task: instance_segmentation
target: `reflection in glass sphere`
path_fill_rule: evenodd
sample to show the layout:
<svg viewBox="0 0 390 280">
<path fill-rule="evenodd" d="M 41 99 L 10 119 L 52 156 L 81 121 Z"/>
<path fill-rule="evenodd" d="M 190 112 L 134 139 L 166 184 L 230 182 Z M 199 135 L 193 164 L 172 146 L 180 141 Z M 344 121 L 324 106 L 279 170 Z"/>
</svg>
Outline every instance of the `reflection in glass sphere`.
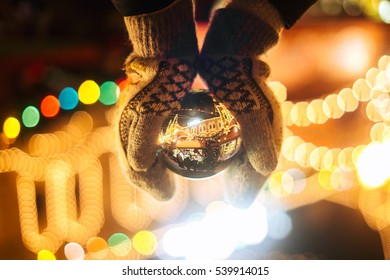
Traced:
<svg viewBox="0 0 390 280">
<path fill-rule="evenodd" d="M 189 178 L 204 178 L 209 177 L 218 173 L 227 167 L 238 153 L 241 147 L 241 133 L 240 126 L 234 117 L 223 104 L 218 102 L 211 93 L 206 90 L 193 90 L 186 95 L 181 102 L 181 109 L 172 113 L 165 121 L 159 139 L 160 148 L 158 152 L 158 156 L 167 167 L 174 172 L 182 176 Z"/>
</svg>

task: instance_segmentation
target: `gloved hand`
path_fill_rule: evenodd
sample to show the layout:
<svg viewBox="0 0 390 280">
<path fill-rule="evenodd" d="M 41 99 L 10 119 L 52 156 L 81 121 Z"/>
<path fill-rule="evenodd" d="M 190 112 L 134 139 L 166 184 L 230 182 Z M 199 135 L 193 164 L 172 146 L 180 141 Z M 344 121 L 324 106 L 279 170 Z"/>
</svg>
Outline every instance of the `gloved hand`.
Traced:
<svg viewBox="0 0 390 280">
<path fill-rule="evenodd" d="M 257 58 L 271 47 L 277 43 L 279 38 L 278 33 L 272 25 L 256 15 L 241 9 L 227 7 L 216 11 L 210 26 L 201 52 L 199 71 L 201 76 L 206 82 L 210 90 L 232 113 L 241 125 L 244 153 L 239 160 L 226 171 L 231 183 L 227 189 L 227 194 L 232 204 L 241 207 L 247 207 L 252 203 L 267 178 L 276 168 L 282 139 L 282 118 L 280 105 L 267 85 L 266 80 L 270 72 L 267 64 Z"/>
<path fill-rule="evenodd" d="M 157 159 L 158 137 L 164 120 L 174 110 L 180 109 L 180 101 L 191 88 L 194 79 L 197 71 L 195 64 L 198 54 L 198 50 L 193 15 L 192 0 L 178 0 L 166 8 L 155 13 L 136 16 L 125 17 L 125 21 L 133 51 L 126 61 L 125 66 L 129 84 L 120 97 L 118 104 L 116 127 L 119 157 L 130 181 L 146 191 L 157 199 L 162 200 L 169 199 L 174 194 L 174 183 L 166 168 Z"/>
</svg>

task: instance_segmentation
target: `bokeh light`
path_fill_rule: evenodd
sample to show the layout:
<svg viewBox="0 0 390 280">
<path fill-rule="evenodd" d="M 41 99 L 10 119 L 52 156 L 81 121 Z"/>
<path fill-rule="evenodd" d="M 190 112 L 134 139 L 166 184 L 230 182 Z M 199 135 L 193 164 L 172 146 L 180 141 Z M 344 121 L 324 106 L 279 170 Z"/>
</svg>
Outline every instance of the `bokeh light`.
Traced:
<svg viewBox="0 0 390 280">
<path fill-rule="evenodd" d="M 64 251 L 65 257 L 69 260 L 83 260 L 85 255 L 85 252 L 83 248 L 80 244 L 73 242 L 69 242 L 71 243 L 67 243 L 64 247 Z"/>
<path fill-rule="evenodd" d="M 38 109 L 36 107 L 32 106 L 28 106 L 23 110 L 22 117 L 22 121 L 25 127 L 31 128 L 36 126 L 39 122 L 40 118 L 40 114 Z"/>
<path fill-rule="evenodd" d="M 263 241 L 267 234 L 268 230 L 266 209 L 260 203 L 255 203 L 247 209 L 237 209 L 221 201 L 214 201 L 207 206 L 204 217 L 199 218 L 194 221 L 188 220 L 185 224 L 168 229 L 163 238 L 163 246 L 166 253 L 172 257 L 190 259 L 228 259 L 237 248 L 242 248 L 249 245 L 257 244 Z"/>
<path fill-rule="evenodd" d="M 283 174 L 281 179 L 281 183 L 284 190 L 289 194 L 298 194 L 302 192 L 305 188 L 307 183 L 306 182 L 306 174 L 301 170 L 297 168 L 292 168 L 294 169 L 289 169 L 285 172 Z"/>
<path fill-rule="evenodd" d="M 93 104 L 98 101 L 100 94 L 100 88 L 98 84 L 95 81 L 91 80 L 85 80 L 80 86 L 78 90 L 78 94 L 80 102 L 87 105 Z"/>
<path fill-rule="evenodd" d="M 76 90 L 70 87 L 65 87 L 60 93 L 58 98 L 60 103 L 60 107 L 64 110 L 71 110 L 77 107 L 79 101 L 78 94 Z"/>
<path fill-rule="evenodd" d="M 122 233 L 116 233 L 112 235 L 111 235 L 108 240 L 108 247 L 109 245 L 111 251 L 114 255 L 121 256 L 125 256 L 130 252 L 131 248 L 131 242 L 130 238 L 126 235 Z"/>
<path fill-rule="evenodd" d="M 120 93 L 120 89 L 118 85 L 115 82 L 111 81 L 105 81 L 100 87 L 100 93 L 99 100 L 102 104 L 107 105 L 112 105 L 116 103 Z"/>
<path fill-rule="evenodd" d="M 290 233 L 293 227 L 292 220 L 290 216 L 284 212 L 276 212 L 271 214 L 270 213 L 268 220 L 269 221 L 268 228 L 269 226 L 268 232 L 268 236 L 272 238 L 272 239 L 279 240 L 286 238 Z"/>
<path fill-rule="evenodd" d="M 52 95 L 47 95 L 41 102 L 40 109 L 43 116 L 50 118 L 54 117 L 59 113 L 60 109 L 60 103 L 56 97 Z"/>
<path fill-rule="evenodd" d="M 382 0 L 379 5 L 378 10 L 380 18 L 386 23 L 390 24 L 390 2 L 386 0 Z"/>
<path fill-rule="evenodd" d="M 100 237 L 93 237 L 89 239 L 86 244 L 87 252 L 95 259 L 103 259 L 107 256 L 108 252 L 108 246 L 107 241 Z"/>
<path fill-rule="evenodd" d="M 136 233 L 133 238 L 133 246 L 136 251 L 143 255 L 151 255 L 156 251 L 157 247 L 157 239 L 154 233 L 151 232 L 146 230 L 144 230 Z"/>
<path fill-rule="evenodd" d="M 51 251 L 47 250 L 42 250 L 38 252 L 37 259 L 40 260 L 56 260 L 56 257 L 55 256 Z"/>
<path fill-rule="evenodd" d="M 17 119 L 13 117 L 8 117 L 10 118 L 7 118 L 3 125 L 3 131 L 6 137 L 12 139 L 18 137 L 19 134 L 21 129 L 20 123 Z"/>
<path fill-rule="evenodd" d="M 379 143 L 372 143 L 365 148 L 361 153 L 357 161 L 357 165 L 358 173 L 360 179 L 365 186 L 369 188 L 377 188 L 382 186 L 388 179 L 390 175 L 389 171 L 390 161 L 390 149 L 386 149 L 388 145 L 386 145 Z"/>
<path fill-rule="evenodd" d="M 90 238 L 87 242 L 87 250 L 89 253 L 93 253 L 101 251 L 107 249 L 108 246 L 106 241 L 103 238 L 99 237 L 92 237 L 94 238 Z"/>
</svg>

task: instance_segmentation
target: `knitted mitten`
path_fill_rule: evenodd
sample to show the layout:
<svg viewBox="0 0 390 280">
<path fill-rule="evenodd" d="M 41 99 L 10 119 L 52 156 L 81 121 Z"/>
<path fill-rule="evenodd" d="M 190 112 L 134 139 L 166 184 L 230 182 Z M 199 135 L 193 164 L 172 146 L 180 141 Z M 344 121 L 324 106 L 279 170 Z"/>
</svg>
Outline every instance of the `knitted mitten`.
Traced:
<svg viewBox="0 0 390 280">
<path fill-rule="evenodd" d="M 158 146 L 158 137 L 164 120 L 172 111 L 180 109 L 180 101 L 190 89 L 196 74 L 196 70 L 194 64 L 198 54 L 198 50 L 194 24 L 192 0 L 177 0 L 166 8 L 155 13 L 136 16 L 125 17 L 125 21 L 133 51 L 126 60 L 125 67 L 128 78 L 129 84 L 124 92 L 122 92 L 118 103 L 118 115 L 116 123 L 116 128 L 120 157 L 131 181 L 151 194 L 158 199 L 168 199 L 173 195 L 174 187 L 167 170 L 157 161 L 156 154 Z"/>
<path fill-rule="evenodd" d="M 270 72 L 269 66 L 257 58 L 278 42 L 279 33 L 282 29 L 283 24 L 276 10 L 265 0 L 252 1 L 248 0 L 232 0 L 222 9 L 216 11 L 211 22 L 200 56 L 200 74 L 207 84 L 210 90 L 232 113 L 236 118 L 241 126 L 243 145 L 248 161 L 245 166 L 251 165 L 254 171 L 258 172 L 258 177 L 265 177 L 275 170 L 278 162 L 278 155 L 281 147 L 282 135 L 282 118 L 280 105 L 267 85 L 266 80 Z M 247 194 L 249 201 L 254 193 L 249 183 L 243 185 L 238 181 L 237 186 L 242 193 L 241 199 Z M 245 180 L 246 175 L 242 175 L 241 179 Z M 243 169 L 241 164 L 239 169 Z M 238 175 L 236 181 L 240 179 Z M 262 186 L 257 185 L 258 189 Z"/>
</svg>

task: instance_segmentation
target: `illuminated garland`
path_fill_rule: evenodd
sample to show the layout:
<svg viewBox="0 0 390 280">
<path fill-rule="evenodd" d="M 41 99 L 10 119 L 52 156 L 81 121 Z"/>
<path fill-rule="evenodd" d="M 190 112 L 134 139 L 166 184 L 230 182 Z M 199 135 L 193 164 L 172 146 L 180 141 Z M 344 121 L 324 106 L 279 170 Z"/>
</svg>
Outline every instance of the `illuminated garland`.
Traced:
<svg viewBox="0 0 390 280">
<path fill-rule="evenodd" d="M 286 126 L 292 126 L 305 127 L 311 124 L 323 124 L 330 119 L 339 119 L 347 112 L 352 112 L 358 109 L 359 102 L 367 102 L 366 111 L 366 115 L 369 120 L 376 123 L 372 126 L 370 135 L 373 142 L 382 142 L 390 137 L 390 129 L 388 126 L 390 119 L 390 56 L 383 56 L 378 63 L 378 68 L 371 68 L 367 73 L 365 79 L 359 79 L 354 83 L 352 88 L 347 88 L 343 89 L 337 94 L 328 95 L 325 99 L 315 99 L 309 102 L 300 102 L 294 103 L 287 101 L 283 103 L 283 109 Z M 356 168 L 358 156 L 366 146 L 349 147 L 341 149 L 339 148 L 317 147 L 311 143 L 306 143 L 301 137 L 294 135 L 291 131 L 286 130 L 287 136 L 284 141 L 282 147 L 282 154 L 286 160 L 297 162 L 301 167 L 308 168 L 312 168 L 317 171 L 333 171 L 338 168 L 352 169 Z"/>
<path fill-rule="evenodd" d="M 21 131 L 21 123 L 27 128 L 33 128 L 37 126 L 42 116 L 48 118 L 52 118 L 58 115 L 61 109 L 66 111 L 75 109 L 80 102 L 86 105 L 90 105 L 99 101 L 103 104 L 109 106 L 115 104 L 120 94 L 120 88 L 124 87 L 126 81 L 122 81 L 119 85 L 112 81 L 106 81 L 99 86 L 94 80 L 86 80 L 79 86 L 78 91 L 70 87 L 67 87 L 62 90 L 57 97 L 53 95 L 48 95 L 44 97 L 40 103 L 39 109 L 32 105 L 30 105 L 23 109 L 20 120 L 14 116 L 11 116 L 6 119 L 3 125 L 3 131 L 6 138 L 7 142 L 13 142 L 19 135 Z"/>
<path fill-rule="evenodd" d="M 317 4 L 318 8 L 328 16 L 337 16 L 343 11 L 349 16 L 359 16 L 364 15 L 373 19 L 381 21 L 385 23 L 390 23 L 390 5 L 389 1 L 385 0 L 328 0 L 320 0 Z"/>
</svg>

